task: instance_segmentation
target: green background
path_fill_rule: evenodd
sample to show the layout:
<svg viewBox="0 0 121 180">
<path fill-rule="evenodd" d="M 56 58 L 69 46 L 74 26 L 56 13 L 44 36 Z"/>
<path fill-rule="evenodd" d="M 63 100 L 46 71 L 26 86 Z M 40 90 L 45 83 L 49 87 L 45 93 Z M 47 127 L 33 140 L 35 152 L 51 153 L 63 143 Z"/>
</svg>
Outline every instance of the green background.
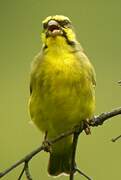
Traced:
<svg viewBox="0 0 121 180">
<path fill-rule="evenodd" d="M 116 82 L 121 79 L 121 0 L 114 0 L 100 1 L 96 0 L 59 0 L 61 1 L 53 0 L 54 1 L 46 0 L 9 0 L 0 0 L 0 171 L 5 169 L 41 144 L 42 140 L 42 135 L 33 125 L 29 124 L 30 116 L 29 118 L 27 106 L 29 94 L 29 78 L 30 64 L 33 58 L 39 51 L 41 47 L 40 33 L 42 29 L 41 26 L 41 22 L 46 16 L 56 14 L 62 14 L 68 16 L 72 21 L 76 30 L 78 39 L 84 48 L 86 53 L 91 60 L 96 70 L 97 77 L 96 100 L 96 114 L 110 110 L 121 105 L 121 88 Z M 121 140 L 115 143 L 110 142 L 111 138 L 121 134 L 121 117 L 115 117 L 100 127 L 92 129 L 92 136 L 87 136 L 83 133 L 82 133 L 79 140 L 77 154 L 77 160 L 79 168 L 90 176 L 95 180 L 117 180 L 121 179 Z M 31 161 L 30 166 L 32 175 L 34 180 L 50 180 L 54 178 L 47 176 L 47 170 L 48 154 L 43 152 Z M 22 167 L 21 166 L 3 178 L 5 180 L 16 180 Z M 84 179 L 86 178 L 76 175 L 75 180 Z M 58 180 L 65 180 L 69 177 L 59 177 Z M 23 179 L 27 179 L 24 176 Z"/>
</svg>

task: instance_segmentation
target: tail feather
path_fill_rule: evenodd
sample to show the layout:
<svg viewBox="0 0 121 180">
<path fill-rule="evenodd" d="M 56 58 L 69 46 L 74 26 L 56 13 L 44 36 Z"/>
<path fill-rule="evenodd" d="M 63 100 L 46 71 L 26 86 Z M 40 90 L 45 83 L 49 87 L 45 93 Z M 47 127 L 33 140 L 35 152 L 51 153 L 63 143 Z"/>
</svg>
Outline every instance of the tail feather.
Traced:
<svg viewBox="0 0 121 180">
<path fill-rule="evenodd" d="M 64 141 L 60 141 L 56 143 L 58 144 L 54 144 L 52 148 L 52 154 L 51 152 L 49 162 L 48 169 L 48 173 L 53 176 L 57 176 L 63 173 L 68 174 L 70 174 L 71 165 L 72 151 L 72 144 L 71 142 L 64 139 L 62 140 Z"/>
<path fill-rule="evenodd" d="M 57 176 L 61 174 L 62 173 L 69 174 L 70 172 L 70 159 L 69 155 L 63 154 L 58 155 L 60 154 L 53 154 L 53 152 L 50 156 L 50 158 L 48 168 L 48 173 L 53 176 Z"/>
</svg>

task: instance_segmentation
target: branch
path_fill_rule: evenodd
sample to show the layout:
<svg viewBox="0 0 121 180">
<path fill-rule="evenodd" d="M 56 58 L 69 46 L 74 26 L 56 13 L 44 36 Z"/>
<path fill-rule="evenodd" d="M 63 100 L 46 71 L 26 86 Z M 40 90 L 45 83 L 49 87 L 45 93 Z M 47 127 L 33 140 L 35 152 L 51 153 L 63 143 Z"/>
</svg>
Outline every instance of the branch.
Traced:
<svg viewBox="0 0 121 180">
<path fill-rule="evenodd" d="M 93 180 L 91 178 L 87 176 L 84 172 L 81 171 L 77 168 L 74 170 L 79 173 L 79 174 L 83 176 L 88 180 Z"/>
<path fill-rule="evenodd" d="M 20 160 L 18 161 L 10 167 L 6 169 L 2 172 L 0 174 L 0 178 L 1 178 L 14 169 L 20 165 L 24 163 L 25 165 L 25 163 L 30 161 L 34 156 L 43 150 L 44 150 L 45 146 L 44 148 L 44 145 L 43 145 L 39 147 L 33 151 L 28 154 Z M 24 168 L 24 172 L 25 170 L 27 168 Z"/>
<path fill-rule="evenodd" d="M 120 115 L 121 115 L 121 107 L 117 108 L 113 110 L 110 112 L 106 112 L 94 117 L 94 118 L 89 121 L 89 125 L 93 127 L 101 125 L 107 120 L 115 116 Z"/>
<path fill-rule="evenodd" d="M 119 79 L 118 84 L 121 85 L 121 80 L 120 81 Z"/>
<path fill-rule="evenodd" d="M 121 138 L 121 135 L 118 136 L 114 138 L 113 137 L 111 141 L 114 142 L 115 142 Z"/>
<path fill-rule="evenodd" d="M 74 179 L 74 175 L 76 167 L 75 168 L 76 164 L 75 166 L 75 160 L 76 150 L 78 139 L 80 132 L 81 131 L 77 131 L 77 133 L 75 130 L 73 139 L 72 152 L 71 164 L 70 175 L 70 180 L 73 180 Z"/>
<path fill-rule="evenodd" d="M 24 164 L 24 168 L 23 168 L 21 173 L 18 179 L 19 180 L 21 179 L 25 171 L 26 178 L 29 180 L 32 180 L 32 178 L 30 174 L 29 167 L 28 165 L 31 159 L 36 155 L 42 151 L 46 151 L 49 152 L 52 144 L 53 144 L 67 136 L 74 134 L 74 139 L 73 143 L 75 143 L 75 144 L 73 148 L 72 160 L 72 164 L 70 176 L 70 180 L 73 180 L 74 174 L 75 170 L 76 171 L 83 175 L 89 179 L 91 179 L 83 173 L 78 169 L 75 166 L 75 155 L 77 142 L 79 134 L 85 129 L 85 126 L 82 126 L 82 123 L 72 129 L 66 132 L 61 134 L 55 138 L 49 141 L 44 141 L 41 146 L 40 146 L 31 152 L 29 153 L 24 157 L 18 161 L 10 167 L 6 169 L 2 172 L 0 174 L 0 178 L 4 177 L 7 174 L 14 169 L 22 164 Z M 115 109 L 110 112 L 106 112 L 94 117 L 94 118 L 91 119 L 88 124 L 89 126 L 96 127 L 103 124 L 105 121 L 113 117 L 121 114 L 121 107 Z M 73 174 L 72 172 L 73 170 Z"/>
<path fill-rule="evenodd" d="M 115 142 L 121 138 L 121 135 L 120 135 L 116 137 L 111 139 L 112 142 Z M 121 80 L 119 80 L 118 83 L 121 87 Z"/>
<path fill-rule="evenodd" d="M 19 180 L 21 180 L 22 177 L 24 172 L 25 172 L 27 179 L 28 180 L 32 180 L 32 178 L 30 174 L 28 163 L 28 162 L 29 161 L 25 162 L 24 166 L 18 179 Z"/>
</svg>

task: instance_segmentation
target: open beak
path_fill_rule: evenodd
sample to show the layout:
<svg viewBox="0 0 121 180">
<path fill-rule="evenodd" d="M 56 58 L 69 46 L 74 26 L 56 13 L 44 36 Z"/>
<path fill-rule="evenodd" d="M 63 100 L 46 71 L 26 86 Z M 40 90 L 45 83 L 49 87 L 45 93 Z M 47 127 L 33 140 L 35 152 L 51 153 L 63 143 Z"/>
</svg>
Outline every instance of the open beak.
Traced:
<svg viewBox="0 0 121 180">
<path fill-rule="evenodd" d="M 49 35 L 54 37 L 58 35 L 62 35 L 63 33 L 63 32 L 58 22 L 54 20 L 50 20 L 48 23 L 48 31 Z"/>
</svg>

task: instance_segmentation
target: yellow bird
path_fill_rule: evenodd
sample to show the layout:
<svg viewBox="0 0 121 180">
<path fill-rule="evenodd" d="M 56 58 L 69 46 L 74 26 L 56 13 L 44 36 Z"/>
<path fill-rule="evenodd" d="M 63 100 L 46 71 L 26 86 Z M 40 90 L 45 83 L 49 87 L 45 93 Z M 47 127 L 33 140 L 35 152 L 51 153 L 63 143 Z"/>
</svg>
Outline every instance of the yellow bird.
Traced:
<svg viewBox="0 0 121 180">
<path fill-rule="evenodd" d="M 56 15 L 47 17 L 42 23 L 43 27 L 42 38 L 43 45 L 41 51 L 35 58 L 32 64 L 31 73 L 29 106 L 31 118 L 35 124 L 42 132 L 47 133 L 47 137 L 49 140 L 56 137 L 60 134 L 70 129 L 82 121 L 86 121 L 91 118 L 94 114 L 95 106 L 95 73 L 93 67 L 84 52 L 79 43 L 76 39 L 75 33 L 73 29 L 72 24 L 69 18 L 61 15 Z M 72 144 L 73 136 L 69 136 L 56 143 L 52 146 L 52 151 L 50 155 L 48 170 L 49 174 L 53 176 L 61 175 L 61 173 L 70 174 L 70 168 L 71 158 Z"/>
</svg>

